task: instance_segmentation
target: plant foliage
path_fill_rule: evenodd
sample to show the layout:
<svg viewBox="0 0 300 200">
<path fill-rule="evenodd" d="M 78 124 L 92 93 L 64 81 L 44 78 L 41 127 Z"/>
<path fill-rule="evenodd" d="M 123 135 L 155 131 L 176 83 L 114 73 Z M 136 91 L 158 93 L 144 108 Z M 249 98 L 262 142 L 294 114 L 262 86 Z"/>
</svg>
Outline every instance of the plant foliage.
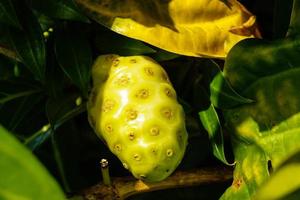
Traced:
<svg viewBox="0 0 300 200">
<path fill-rule="evenodd" d="M 223 183 L 217 186 L 200 186 L 187 191 L 203 198 L 238 199 L 300 199 L 299 191 L 300 111 L 300 56 L 300 0 L 287 1 L 281 0 L 268 1 L 252 0 L 158 0 L 141 1 L 133 0 L 116 1 L 98 0 L 0 0 L 0 199 L 62 199 L 100 181 L 99 162 L 100 158 L 107 158 L 110 163 L 110 171 L 113 176 L 129 176 L 129 173 L 96 135 L 88 124 L 86 106 L 92 86 L 91 75 L 91 67 L 97 56 L 107 54 L 118 54 L 122 56 L 139 55 L 147 55 L 162 65 L 167 72 L 185 112 L 189 143 L 185 156 L 177 170 L 189 170 L 204 167 L 226 166 L 234 170 L 232 183 Z M 184 191 L 174 190 L 174 192 L 162 191 L 163 195 L 155 193 L 132 199 L 151 199 L 166 196 L 176 199 L 189 197 Z"/>
</svg>

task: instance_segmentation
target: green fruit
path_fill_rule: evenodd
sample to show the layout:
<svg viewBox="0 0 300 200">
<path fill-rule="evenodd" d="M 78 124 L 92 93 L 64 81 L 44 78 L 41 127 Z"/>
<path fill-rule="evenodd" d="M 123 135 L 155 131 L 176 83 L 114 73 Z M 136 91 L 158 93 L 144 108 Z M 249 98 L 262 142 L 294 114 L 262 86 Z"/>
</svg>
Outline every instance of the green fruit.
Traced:
<svg viewBox="0 0 300 200">
<path fill-rule="evenodd" d="M 88 108 L 89 120 L 96 133 L 106 142 L 109 148 L 121 161 L 124 167 L 131 171 L 136 178 L 148 181 L 159 181 L 164 179 L 172 173 L 178 165 L 182 159 L 187 145 L 187 133 L 185 127 L 184 113 L 182 108 L 176 99 L 176 93 L 172 86 L 166 73 L 162 67 L 150 58 L 143 56 L 120 57 L 116 55 L 107 55 L 98 57 L 93 67 L 92 71 L 94 86 L 89 99 Z"/>
</svg>

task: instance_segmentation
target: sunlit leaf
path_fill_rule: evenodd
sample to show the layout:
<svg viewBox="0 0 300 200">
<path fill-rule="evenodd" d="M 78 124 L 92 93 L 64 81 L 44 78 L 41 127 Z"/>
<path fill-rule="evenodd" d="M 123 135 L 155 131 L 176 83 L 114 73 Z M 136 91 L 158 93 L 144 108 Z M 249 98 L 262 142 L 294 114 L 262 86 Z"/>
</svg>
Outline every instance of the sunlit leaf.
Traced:
<svg viewBox="0 0 300 200">
<path fill-rule="evenodd" d="M 275 171 L 278 169 L 280 163 L 294 152 L 300 149 L 300 95 L 299 91 L 300 85 L 300 64 L 299 49 L 300 45 L 299 38 L 295 39 L 287 39 L 270 42 L 262 40 L 252 39 L 243 41 L 234 47 L 226 59 L 224 71 L 224 75 L 231 85 L 233 89 L 243 96 L 255 100 L 250 104 L 246 104 L 230 109 L 224 111 L 225 119 L 233 139 L 233 147 L 236 165 L 234 173 L 234 180 L 232 185 L 225 193 L 222 199 L 237 199 L 242 195 L 248 196 L 240 199 L 251 199 L 258 189 L 269 177 L 269 168 Z"/>
<path fill-rule="evenodd" d="M 55 43 L 55 51 L 58 62 L 65 73 L 71 80 L 82 92 L 86 96 L 87 96 L 90 78 L 90 71 L 92 63 L 92 51 L 89 42 L 85 36 L 82 32 L 66 27 L 62 31 L 56 32 Z"/>
<path fill-rule="evenodd" d="M 21 144 L 10 134 L 4 128 L 0 127 L 0 178 L 0 199 L 7 200 L 35 199 L 54 200 L 61 200 L 65 199 L 64 195 L 56 182 L 37 159 Z"/>
<path fill-rule="evenodd" d="M 257 194 L 254 197 L 255 200 L 267 200 L 271 199 L 290 200 L 295 200 L 299 199 L 300 195 L 300 155 L 299 151 L 291 157 L 282 164 L 280 166 L 277 171 L 276 171 L 272 174 L 271 175 L 270 179 L 265 183 L 263 185 L 259 190 Z"/>
<path fill-rule="evenodd" d="M 223 1 L 219 0 L 188 0 L 184 1 L 180 0 L 152 0 L 145 2 L 135 0 L 133 1 L 129 0 L 123 1 L 114 0 L 110 1 L 102 0 L 95 1 L 91 0 L 76 0 L 80 7 L 90 16 L 98 22 L 106 26 L 116 32 L 148 43 L 171 52 L 191 56 L 200 56 L 224 58 L 229 50 L 240 40 L 250 37 L 259 36 L 255 21 L 255 17 L 242 6 L 238 1 L 234 0 Z"/>
<path fill-rule="evenodd" d="M 223 135 L 221 125 L 219 120 L 218 115 L 213 105 L 211 105 L 208 109 L 203 111 L 199 112 L 199 116 L 202 123 L 204 127 L 208 133 L 209 137 L 212 147 L 214 156 L 227 165 L 230 165 L 226 159 L 224 151 L 224 146 Z"/>
<path fill-rule="evenodd" d="M 13 2 L 15 1 L 9 0 L 1 0 L 0 3 L 0 22 L 5 24 L 13 26 L 17 28 L 21 28 L 19 21 L 17 17 Z"/>
<path fill-rule="evenodd" d="M 42 0 L 44 1 L 36 0 L 32 0 L 32 6 L 37 10 L 48 16 L 60 19 L 72 20 L 85 22 L 89 22 L 88 18 L 81 14 L 78 10 L 76 4 L 72 1 L 74 0 Z"/>
</svg>

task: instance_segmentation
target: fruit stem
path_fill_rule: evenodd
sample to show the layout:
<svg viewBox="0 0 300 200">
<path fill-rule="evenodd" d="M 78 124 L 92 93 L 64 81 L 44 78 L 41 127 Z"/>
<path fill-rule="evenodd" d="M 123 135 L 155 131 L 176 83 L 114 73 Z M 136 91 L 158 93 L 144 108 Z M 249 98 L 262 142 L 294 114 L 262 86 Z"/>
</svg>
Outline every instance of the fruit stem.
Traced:
<svg viewBox="0 0 300 200">
<path fill-rule="evenodd" d="M 175 188 L 190 187 L 199 185 L 223 183 L 226 183 L 232 180 L 232 168 L 207 168 L 203 169 L 198 169 L 190 171 L 179 171 L 175 173 L 166 179 L 160 182 L 148 183 L 142 182 L 141 180 L 137 180 L 132 177 L 118 177 L 114 178 L 113 184 L 109 188 L 104 184 L 99 184 L 89 188 L 83 191 L 82 195 L 84 199 L 103 199 L 116 200 L 125 199 L 136 194 L 148 192 L 152 191 L 168 189 Z"/>
<path fill-rule="evenodd" d="M 100 162 L 102 175 L 103 183 L 106 186 L 111 186 L 111 182 L 109 172 L 109 165 L 107 159 L 101 159 L 101 161 Z"/>
</svg>

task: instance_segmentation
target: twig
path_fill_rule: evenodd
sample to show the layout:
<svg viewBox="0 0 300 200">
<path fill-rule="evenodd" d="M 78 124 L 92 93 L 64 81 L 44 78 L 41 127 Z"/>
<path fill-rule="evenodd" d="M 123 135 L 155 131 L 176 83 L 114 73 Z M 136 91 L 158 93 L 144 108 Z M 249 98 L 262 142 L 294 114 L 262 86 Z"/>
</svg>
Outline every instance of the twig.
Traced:
<svg viewBox="0 0 300 200">
<path fill-rule="evenodd" d="M 101 167 L 102 176 L 103 180 L 103 184 L 107 186 L 111 186 L 111 182 L 109 172 L 109 168 L 108 161 L 105 159 L 101 159 L 100 163 Z"/>
<path fill-rule="evenodd" d="M 232 179 L 232 170 L 227 168 L 214 168 L 210 169 L 199 169 L 191 171 L 179 171 L 174 174 L 163 181 L 155 183 L 147 183 L 137 180 L 132 177 L 122 177 L 114 178 L 110 187 L 105 185 L 101 183 L 85 190 L 82 193 L 83 198 L 87 200 L 121 200 L 133 195 L 141 193 L 159 190 L 174 188 L 187 187 L 205 184 L 225 182 Z"/>
</svg>

